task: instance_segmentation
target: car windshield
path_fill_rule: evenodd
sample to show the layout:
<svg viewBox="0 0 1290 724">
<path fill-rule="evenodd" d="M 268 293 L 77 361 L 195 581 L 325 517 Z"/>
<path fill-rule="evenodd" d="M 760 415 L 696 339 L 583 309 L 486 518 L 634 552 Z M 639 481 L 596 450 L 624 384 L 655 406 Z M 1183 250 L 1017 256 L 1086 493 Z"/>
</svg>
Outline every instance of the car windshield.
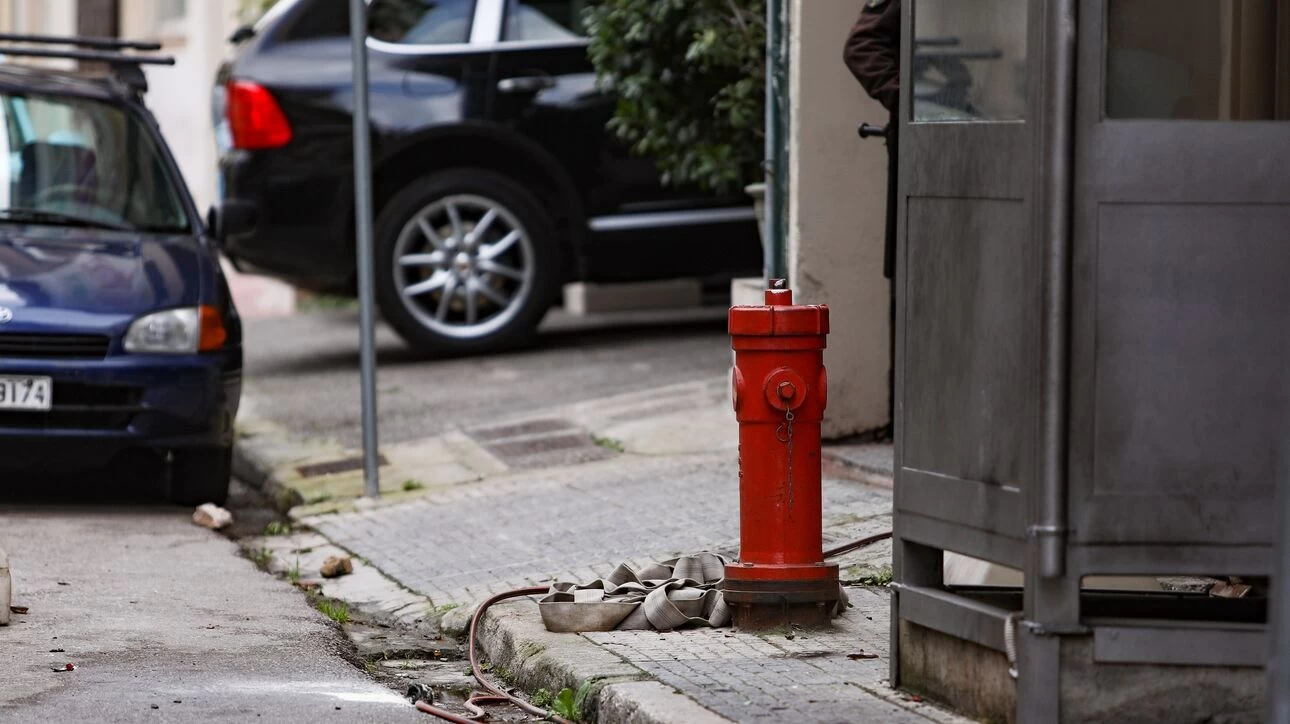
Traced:
<svg viewBox="0 0 1290 724">
<path fill-rule="evenodd" d="M 0 92 L 0 113 L 5 131 L 0 137 L 0 165 L 4 165 L 0 185 L 0 221 L 167 232 L 187 230 L 189 223 L 180 195 L 157 146 L 140 117 L 119 106 L 86 98 Z"/>
</svg>

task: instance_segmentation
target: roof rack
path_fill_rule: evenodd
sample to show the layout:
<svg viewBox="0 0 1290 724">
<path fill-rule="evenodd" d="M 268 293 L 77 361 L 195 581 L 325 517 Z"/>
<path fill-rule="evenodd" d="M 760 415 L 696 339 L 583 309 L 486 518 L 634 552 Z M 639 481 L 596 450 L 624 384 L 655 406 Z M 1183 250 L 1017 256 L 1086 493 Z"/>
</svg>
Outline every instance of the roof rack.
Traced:
<svg viewBox="0 0 1290 724">
<path fill-rule="evenodd" d="M 9 56 L 66 59 L 107 64 L 119 80 L 140 96 L 147 91 L 147 82 L 140 65 L 155 65 L 172 66 L 176 60 L 171 56 L 150 55 L 124 52 L 129 51 L 155 52 L 161 49 L 161 43 L 122 40 L 111 38 L 0 33 L 0 56 Z M 39 47 L 40 46 L 72 46 L 69 48 Z M 23 45 L 10 45 L 19 42 Z"/>
</svg>

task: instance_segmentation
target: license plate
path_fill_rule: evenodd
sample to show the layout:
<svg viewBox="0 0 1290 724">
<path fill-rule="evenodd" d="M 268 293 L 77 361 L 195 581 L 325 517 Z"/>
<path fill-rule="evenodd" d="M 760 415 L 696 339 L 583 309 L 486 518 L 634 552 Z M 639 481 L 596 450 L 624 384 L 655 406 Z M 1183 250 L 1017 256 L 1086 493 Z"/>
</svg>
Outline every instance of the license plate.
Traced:
<svg viewBox="0 0 1290 724">
<path fill-rule="evenodd" d="M 47 377 L 0 377 L 0 410 L 41 411 L 49 411 L 52 407 L 52 379 Z"/>
</svg>

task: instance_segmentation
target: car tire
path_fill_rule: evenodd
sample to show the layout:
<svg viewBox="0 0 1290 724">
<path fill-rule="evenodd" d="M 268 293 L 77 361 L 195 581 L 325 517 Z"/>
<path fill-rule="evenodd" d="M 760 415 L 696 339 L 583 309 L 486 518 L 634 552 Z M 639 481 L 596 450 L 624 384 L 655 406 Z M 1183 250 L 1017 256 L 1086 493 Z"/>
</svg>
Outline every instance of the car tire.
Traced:
<svg viewBox="0 0 1290 724">
<path fill-rule="evenodd" d="M 559 290 L 561 262 L 552 221 L 537 200 L 514 180 L 490 171 L 457 168 L 421 178 L 397 194 L 383 209 L 375 225 L 377 296 L 383 316 L 409 345 L 422 351 L 448 355 L 488 353 L 529 343 Z"/>
<path fill-rule="evenodd" d="M 195 506 L 210 503 L 223 506 L 228 498 L 232 467 L 232 447 L 227 447 L 174 450 L 172 456 L 170 474 L 169 500 L 176 505 Z"/>
</svg>

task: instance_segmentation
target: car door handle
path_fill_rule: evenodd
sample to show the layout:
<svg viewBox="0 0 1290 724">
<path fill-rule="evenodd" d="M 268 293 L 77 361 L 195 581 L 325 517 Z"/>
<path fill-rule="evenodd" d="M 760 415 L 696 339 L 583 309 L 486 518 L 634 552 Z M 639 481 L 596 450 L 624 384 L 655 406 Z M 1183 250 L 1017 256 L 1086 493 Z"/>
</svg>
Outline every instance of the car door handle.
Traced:
<svg viewBox="0 0 1290 724">
<path fill-rule="evenodd" d="M 528 94 L 537 93 L 555 87 L 557 82 L 553 77 L 542 75 L 532 75 L 507 78 L 498 82 L 497 87 L 500 92 L 510 94 Z"/>
</svg>

